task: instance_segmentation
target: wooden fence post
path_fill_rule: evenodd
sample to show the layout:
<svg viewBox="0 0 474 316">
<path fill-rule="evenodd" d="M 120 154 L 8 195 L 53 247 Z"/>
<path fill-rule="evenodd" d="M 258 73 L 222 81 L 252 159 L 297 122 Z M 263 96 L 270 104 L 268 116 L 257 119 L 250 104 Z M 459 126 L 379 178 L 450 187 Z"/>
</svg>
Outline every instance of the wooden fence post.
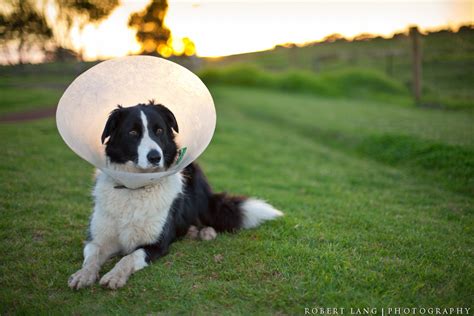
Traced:
<svg viewBox="0 0 474 316">
<path fill-rule="evenodd" d="M 412 85 L 413 93 L 415 100 L 416 104 L 419 105 L 421 100 L 422 78 L 422 55 L 420 39 L 420 35 L 417 25 L 409 28 L 409 33 L 412 40 Z"/>
<path fill-rule="evenodd" d="M 298 62 L 298 51 L 299 49 L 296 44 L 291 44 L 293 45 L 288 48 L 289 52 L 289 66 L 297 68 Z"/>
<path fill-rule="evenodd" d="M 391 51 L 387 51 L 389 52 L 385 54 L 385 71 L 388 76 L 393 77 L 394 75 L 394 53 Z"/>
</svg>

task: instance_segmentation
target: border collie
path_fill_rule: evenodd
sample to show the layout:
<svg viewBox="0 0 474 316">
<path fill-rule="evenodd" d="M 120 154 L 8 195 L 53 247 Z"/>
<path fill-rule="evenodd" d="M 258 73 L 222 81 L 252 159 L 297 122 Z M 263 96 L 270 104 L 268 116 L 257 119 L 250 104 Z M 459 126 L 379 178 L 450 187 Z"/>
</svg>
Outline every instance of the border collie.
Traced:
<svg viewBox="0 0 474 316">
<path fill-rule="evenodd" d="M 131 274 L 147 266 L 153 261 L 167 254 L 171 243 L 186 235 L 204 240 L 210 240 L 216 237 L 216 232 L 234 232 L 242 228 L 250 228 L 258 226 L 262 222 L 284 214 L 262 200 L 238 196 L 231 196 L 225 193 L 213 193 L 202 171 L 196 163 L 192 163 L 180 172 L 160 179 L 156 184 L 137 189 L 129 189 L 119 185 L 108 175 L 98 172 L 93 193 L 95 204 L 89 227 L 89 234 L 84 251 L 84 261 L 81 269 L 71 275 L 68 282 L 69 288 L 78 289 L 91 285 L 97 280 L 101 266 L 111 257 L 117 254 L 124 255 L 115 267 L 100 279 L 100 284 L 111 289 L 123 287 Z M 173 113 L 164 106 L 151 101 L 147 103 L 125 108 L 120 106 L 111 113 L 105 126 L 101 139 L 106 144 L 105 151 L 108 164 L 118 170 L 133 172 L 153 172 L 165 170 L 171 166 L 177 158 L 178 152 L 174 137 L 179 131 L 178 125 Z"/>
</svg>

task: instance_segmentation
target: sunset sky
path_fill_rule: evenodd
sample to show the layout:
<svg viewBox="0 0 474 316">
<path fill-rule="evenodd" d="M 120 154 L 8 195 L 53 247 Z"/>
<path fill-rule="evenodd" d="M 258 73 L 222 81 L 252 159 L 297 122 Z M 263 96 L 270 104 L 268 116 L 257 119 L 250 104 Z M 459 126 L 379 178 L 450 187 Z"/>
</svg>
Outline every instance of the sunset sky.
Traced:
<svg viewBox="0 0 474 316">
<path fill-rule="evenodd" d="M 211 1 L 207 0 L 197 1 L 171 0 L 165 22 L 176 38 L 189 37 L 195 42 L 198 56 L 220 56 L 269 49 L 278 44 L 291 42 L 302 43 L 318 40 L 332 33 L 339 33 L 349 38 L 364 32 L 388 36 L 394 32 L 404 30 L 409 24 L 416 24 L 425 29 L 432 29 L 448 25 L 455 27 L 461 24 L 474 21 L 474 0 L 468 1 L 409 1 L 403 0 L 379 1 L 282 1 L 270 0 Z M 112 13 L 110 17 L 98 26 L 88 25 L 81 34 L 77 30 L 73 35 L 73 41 L 77 48 L 82 47 L 86 59 L 91 59 L 126 55 L 138 51 L 139 45 L 135 40 L 133 31 L 127 28 L 128 16 L 132 13 L 143 9 L 149 1 L 145 0 L 136 1 L 126 0 Z"/>
</svg>

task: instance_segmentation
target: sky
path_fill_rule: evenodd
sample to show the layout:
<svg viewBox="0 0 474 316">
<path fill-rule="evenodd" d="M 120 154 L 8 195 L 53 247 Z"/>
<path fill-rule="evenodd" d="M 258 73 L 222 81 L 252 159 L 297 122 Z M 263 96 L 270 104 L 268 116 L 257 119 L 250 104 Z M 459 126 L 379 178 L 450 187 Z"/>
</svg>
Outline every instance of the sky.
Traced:
<svg viewBox="0 0 474 316">
<path fill-rule="evenodd" d="M 361 33 L 370 33 L 385 36 L 404 30 L 410 25 L 417 24 L 423 29 L 435 29 L 445 26 L 457 27 L 462 24 L 474 22 L 474 0 L 449 1 L 445 0 L 427 0 L 409 1 L 405 0 L 339 1 L 317 0 L 313 1 L 267 0 L 194 0 L 169 0 L 169 10 L 164 22 L 171 30 L 174 38 L 188 37 L 195 41 L 197 56 L 214 57 L 270 49 L 278 44 L 291 43 L 301 44 L 322 39 L 329 34 L 338 33 L 349 38 Z M 97 26 L 89 25 L 80 34 L 77 29 L 72 36 L 75 48 L 82 48 L 85 58 L 89 60 L 119 56 L 138 52 L 139 46 L 135 39 L 133 30 L 128 28 L 127 23 L 130 13 L 142 10 L 147 4 L 149 0 L 124 0 L 118 8 L 107 19 Z"/>
</svg>

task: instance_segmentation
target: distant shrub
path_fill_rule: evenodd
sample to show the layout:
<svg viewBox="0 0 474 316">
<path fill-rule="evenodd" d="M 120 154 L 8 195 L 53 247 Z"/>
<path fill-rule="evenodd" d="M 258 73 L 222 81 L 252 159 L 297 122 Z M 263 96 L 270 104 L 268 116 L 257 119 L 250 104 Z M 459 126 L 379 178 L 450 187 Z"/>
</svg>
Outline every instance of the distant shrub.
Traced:
<svg viewBox="0 0 474 316">
<path fill-rule="evenodd" d="M 337 86 L 340 91 L 347 91 L 344 93 L 352 95 L 362 91 L 395 94 L 409 94 L 409 92 L 403 84 L 394 80 L 383 73 L 377 71 L 372 69 L 366 69 L 350 68 L 352 69 L 341 70 L 321 75 L 326 80 Z"/>
<path fill-rule="evenodd" d="M 333 96 L 338 95 L 338 91 L 334 85 L 330 82 L 326 81 L 320 76 L 318 76 L 310 72 L 293 70 L 278 75 L 277 84 L 276 88 L 279 88 L 287 91 L 304 92 L 309 92 L 322 95 L 329 96 Z"/>
<path fill-rule="evenodd" d="M 331 72 L 316 74 L 312 72 L 301 70 L 290 70 L 283 72 L 271 72 L 263 70 L 254 65 L 246 64 L 240 64 L 221 68 L 210 68 L 202 71 L 198 74 L 206 84 L 226 84 L 242 86 L 268 88 L 287 91 L 311 93 L 323 96 L 355 97 L 372 98 L 378 99 L 395 96 L 402 97 L 409 97 L 409 92 L 403 84 L 392 79 L 382 73 L 373 70 L 353 68 Z"/>
<path fill-rule="evenodd" d="M 240 64 L 242 65 L 232 66 L 224 68 L 210 68 L 200 72 L 199 75 L 206 83 L 217 83 L 257 87 L 259 86 L 268 87 L 273 85 L 273 79 L 272 75 L 267 74 L 254 65 Z"/>
</svg>

